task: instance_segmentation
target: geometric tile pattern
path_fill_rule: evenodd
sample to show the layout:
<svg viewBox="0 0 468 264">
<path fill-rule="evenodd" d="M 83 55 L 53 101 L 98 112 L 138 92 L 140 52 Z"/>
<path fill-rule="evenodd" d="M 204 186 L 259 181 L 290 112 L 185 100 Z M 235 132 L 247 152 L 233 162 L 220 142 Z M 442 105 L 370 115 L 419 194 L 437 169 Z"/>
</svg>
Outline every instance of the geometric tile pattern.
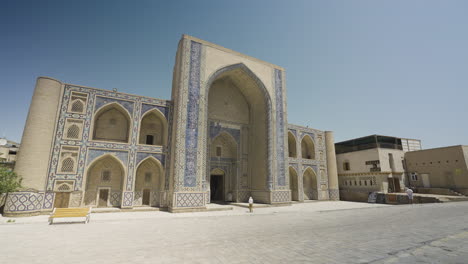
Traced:
<svg viewBox="0 0 468 264">
<path fill-rule="evenodd" d="M 291 201 L 291 192 L 289 191 L 273 191 L 272 196 L 272 202 L 287 202 Z"/>
<path fill-rule="evenodd" d="M 277 172 L 277 182 L 279 186 L 286 186 L 285 158 L 285 126 L 283 102 L 283 98 L 282 71 L 278 69 L 275 69 L 274 76 L 275 83 L 276 107 L 276 142 Z"/>
<path fill-rule="evenodd" d="M 19 212 L 36 211 L 41 210 L 44 196 L 44 193 L 27 192 L 13 192 L 8 194 L 4 210 L 8 212 Z"/>
<path fill-rule="evenodd" d="M 127 192 L 127 191 L 123 193 L 124 197 L 124 202 L 123 200 L 122 206 L 127 207 L 131 207 L 133 204 L 133 192 Z"/>
<path fill-rule="evenodd" d="M 113 99 L 101 97 L 97 96 L 99 97 L 96 97 L 96 103 L 95 112 L 103 106 L 108 104 L 114 102 L 119 104 L 129 111 L 129 113 L 132 113 L 133 111 L 134 106 L 134 102 L 127 101 L 115 99 Z"/>
<path fill-rule="evenodd" d="M 329 199 L 332 200 L 337 200 L 341 199 L 339 197 L 339 190 L 337 189 L 329 189 Z"/>
<path fill-rule="evenodd" d="M 204 193 L 176 193 L 176 206 L 179 207 L 200 207 L 204 206 Z"/>
<path fill-rule="evenodd" d="M 121 205 L 121 200 L 122 192 L 120 191 L 112 191 L 110 197 L 110 204 L 117 207 Z"/>
<path fill-rule="evenodd" d="M 55 193 L 50 192 L 46 192 L 44 196 L 44 200 L 43 209 L 52 209 L 54 200 Z"/>
<path fill-rule="evenodd" d="M 201 44 L 197 42 L 191 41 L 190 65 L 188 93 L 186 130 L 185 141 L 185 163 L 184 186 L 187 187 L 196 187 L 197 163 L 198 131 L 198 124 L 200 89 L 200 68 Z"/>
</svg>

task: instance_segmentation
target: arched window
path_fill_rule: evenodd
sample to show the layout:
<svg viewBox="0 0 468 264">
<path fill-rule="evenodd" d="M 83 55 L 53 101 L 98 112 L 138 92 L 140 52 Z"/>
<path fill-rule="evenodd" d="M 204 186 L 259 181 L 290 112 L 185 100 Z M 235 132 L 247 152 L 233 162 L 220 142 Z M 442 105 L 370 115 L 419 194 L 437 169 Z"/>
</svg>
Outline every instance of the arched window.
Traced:
<svg viewBox="0 0 468 264">
<path fill-rule="evenodd" d="M 80 130 L 78 126 L 76 125 L 72 125 L 68 128 L 67 133 L 67 138 L 76 139 L 79 137 L 79 130 Z"/>
<path fill-rule="evenodd" d="M 167 126 L 167 122 L 164 116 L 160 112 L 156 110 L 152 110 L 144 115 L 141 120 L 140 131 L 139 144 L 154 145 L 166 145 Z"/>
<path fill-rule="evenodd" d="M 73 172 L 74 168 L 74 160 L 71 158 L 67 158 L 63 160 L 62 163 L 61 171 L 64 172 Z"/>
<path fill-rule="evenodd" d="M 71 108 L 71 111 L 76 112 L 82 113 L 84 108 L 84 105 L 82 101 L 78 99 L 74 101 Z"/>
</svg>

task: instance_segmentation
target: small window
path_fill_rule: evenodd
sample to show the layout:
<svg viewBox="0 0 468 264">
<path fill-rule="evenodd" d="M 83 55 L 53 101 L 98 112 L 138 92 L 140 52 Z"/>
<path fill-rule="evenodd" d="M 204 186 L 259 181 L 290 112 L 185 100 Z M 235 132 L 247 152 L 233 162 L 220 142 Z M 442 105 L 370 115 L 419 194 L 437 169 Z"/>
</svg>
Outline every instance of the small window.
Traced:
<svg viewBox="0 0 468 264">
<path fill-rule="evenodd" d="M 151 182 L 152 174 L 151 172 L 146 172 L 145 175 L 145 183 L 149 183 Z"/>
<path fill-rule="evenodd" d="M 365 186 L 367 186 L 367 180 L 365 180 L 364 183 Z"/>
<path fill-rule="evenodd" d="M 216 149 L 216 155 L 217 157 L 221 157 L 222 153 L 222 149 L 221 146 L 217 146 Z"/>
<path fill-rule="evenodd" d="M 354 185 L 357 186 L 357 182 L 358 181 L 354 180 Z"/>
<path fill-rule="evenodd" d="M 369 182 L 371 187 L 373 185 L 373 181 L 371 180 Z"/>
<path fill-rule="evenodd" d="M 361 187 L 362 185 L 362 181 L 360 179 L 359 184 Z"/>
<path fill-rule="evenodd" d="M 108 170 L 104 170 L 102 173 L 102 182 L 110 182 L 111 178 L 111 172 Z"/>
<path fill-rule="evenodd" d="M 84 108 L 84 105 L 82 101 L 78 99 L 79 100 L 75 100 L 72 105 L 71 110 L 71 111 L 76 112 L 82 113 Z"/>
<path fill-rule="evenodd" d="M 154 143 L 154 136 L 152 135 L 147 135 L 146 138 L 146 144 L 151 145 L 155 144 Z"/>
<path fill-rule="evenodd" d="M 71 158 L 67 158 L 63 160 L 61 170 L 63 172 L 73 172 L 74 166 L 74 160 Z"/>
<path fill-rule="evenodd" d="M 69 127 L 67 131 L 67 138 L 73 139 L 77 139 L 79 136 L 79 127 L 77 125 L 73 125 Z"/>
<path fill-rule="evenodd" d="M 348 162 L 344 162 L 343 164 L 343 168 L 345 171 L 349 171 L 350 169 L 350 163 Z"/>
</svg>

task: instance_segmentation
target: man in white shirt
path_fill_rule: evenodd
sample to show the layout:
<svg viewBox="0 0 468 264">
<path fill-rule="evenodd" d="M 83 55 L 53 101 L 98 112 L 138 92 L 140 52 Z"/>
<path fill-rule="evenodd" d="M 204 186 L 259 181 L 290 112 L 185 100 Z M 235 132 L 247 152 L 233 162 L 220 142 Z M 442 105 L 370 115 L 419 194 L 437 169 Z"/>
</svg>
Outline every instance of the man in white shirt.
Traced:
<svg viewBox="0 0 468 264">
<path fill-rule="evenodd" d="M 250 195 L 249 202 L 249 210 L 251 214 L 253 211 L 253 199 Z"/>
<path fill-rule="evenodd" d="M 413 190 L 410 188 L 406 188 L 406 192 L 408 197 L 409 203 L 409 204 L 413 204 Z"/>
</svg>

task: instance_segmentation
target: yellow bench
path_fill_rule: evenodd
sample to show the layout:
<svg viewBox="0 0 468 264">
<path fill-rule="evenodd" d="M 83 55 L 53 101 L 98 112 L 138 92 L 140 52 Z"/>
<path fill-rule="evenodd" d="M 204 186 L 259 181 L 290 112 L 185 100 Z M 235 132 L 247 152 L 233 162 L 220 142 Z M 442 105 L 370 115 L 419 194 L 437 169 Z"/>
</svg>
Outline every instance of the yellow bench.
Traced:
<svg viewBox="0 0 468 264">
<path fill-rule="evenodd" d="M 67 218 L 74 217 L 72 218 L 79 217 L 85 217 L 85 219 L 84 224 L 88 223 L 90 218 L 91 208 L 54 208 L 53 212 L 52 213 L 49 218 L 49 224 L 53 224 L 53 220 L 56 218 Z"/>
</svg>

